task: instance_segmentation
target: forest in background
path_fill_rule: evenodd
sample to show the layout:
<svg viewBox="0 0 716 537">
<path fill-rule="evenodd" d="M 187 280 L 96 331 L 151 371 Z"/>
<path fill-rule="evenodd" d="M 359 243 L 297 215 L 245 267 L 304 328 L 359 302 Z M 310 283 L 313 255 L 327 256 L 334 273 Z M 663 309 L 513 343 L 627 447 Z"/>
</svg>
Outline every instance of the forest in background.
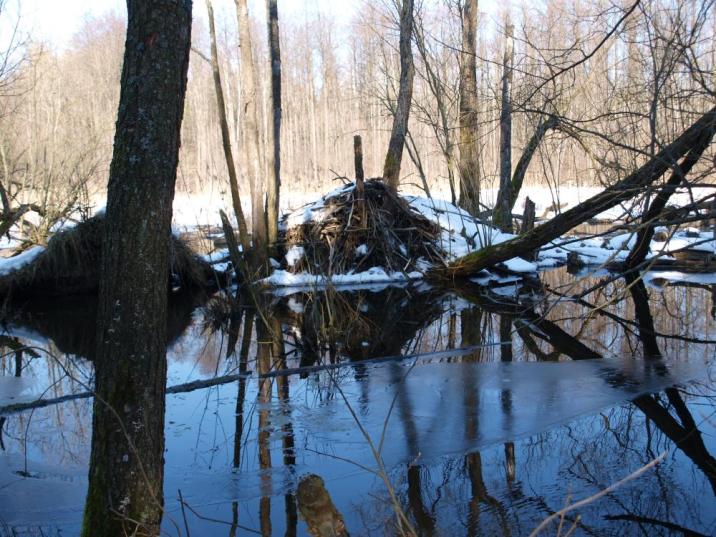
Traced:
<svg viewBox="0 0 716 537">
<path fill-rule="evenodd" d="M 538 6 L 516 2 L 497 16 L 477 15 L 477 144 L 480 185 L 488 205 L 494 201 L 485 190 L 499 187 L 501 87 L 508 36 L 513 33 L 511 87 L 513 163 L 541 130 L 544 134 L 526 173 L 525 183 L 557 189 L 566 186 L 606 186 L 637 169 L 711 105 L 716 87 L 716 24 L 711 1 L 659 0 L 632 3 L 547 0 Z M 24 33 L 20 17 L 15 38 L 4 52 L 0 94 L 0 153 L 3 174 L 10 198 L 39 205 L 45 217 L 36 231 L 40 239 L 69 208 L 86 205 L 105 189 L 111 155 L 126 23 L 119 14 L 110 14 L 85 20 L 66 48 L 58 51 Z M 315 192 L 332 188 L 335 177 L 352 175 L 352 135 L 362 134 L 366 175 L 379 177 L 390 132 L 400 69 L 398 49 L 399 9 L 391 0 L 365 0 L 347 26 L 340 24 L 329 14 L 316 11 L 301 21 L 281 20 L 282 102 L 281 162 L 284 193 Z M 461 1 L 417 2 L 412 45 L 415 73 L 409 129 L 401 174 L 402 189 L 428 187 L 442 197 L 459 196 Z M 177 190 L 188 193 L 229 192 L 209 55 L 207 20 L 195 16 L 178 174 Z M 235 148 L 243 138 L 240 116 L 240 55 L 236 25 L 229 2 L 216 2 L 218 54 L 231 136 Z M 253 53 L 258 71 L 260 142 L 267 151 L 270 82 L 267 44 L 255 19 Z M 241 189 L 248 192 L 247 167 L 239 158 L 237 165 Z"/>
</svg>

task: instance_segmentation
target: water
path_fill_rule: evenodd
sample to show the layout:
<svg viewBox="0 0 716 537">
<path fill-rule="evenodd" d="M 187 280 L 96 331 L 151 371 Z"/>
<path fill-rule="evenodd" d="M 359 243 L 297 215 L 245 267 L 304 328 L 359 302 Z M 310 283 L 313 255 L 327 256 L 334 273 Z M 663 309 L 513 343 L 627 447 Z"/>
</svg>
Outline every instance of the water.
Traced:
<svg viewBox="0 0 716 537">
<path fill-rule="evenodd" d="M 217 300 L 204 307 L 197 296 L 173 301 L 167 385 L 174 388 L 167 398 L 163 529 L 167 535 L 187 535 L 185 520 L 191 535 L 306 535 L 306 524 L 296 515 L 295 492 L 300 477 L 308 473 L 319 473 L 352 535 L 396 535 L 396 509 L 401 509 L 419 535 L 529 535 L 547 516 L 618 482 L 663 454 L 662 462 L 604 496 L 569 513 L 542 533 L 579 535 L 655 535 L 716 533 L 716 440 L 716 406 L 713 361 L 716 345 L 710 286 L 652 286 L 646 303 L 620 279 L 578 299 L 562 297 L 588 291 L 607 274 L 578 279 L 559 270 L 541 274 L 546 291 L 508 285 L 488 289 L 470 286 L 448 291 L 421 286 L 283 293 L 276 297 L 263 297 L 285 351 L 274 360 L 261 353 L 255 329 L 243 338 L 247 314 L 229 319 Z M 90 304 L 78 302 L 28 308 L 5 327 L 8 338 L 36 349 L 24 352 L 19 379 L 8 339 L 0 366 L 0 412 L 3 428 L 0 468 L 0 535 L 76 535 L 79 531 L 86 491 L 91 437 L 92 398 L 82 397 L 92 385 L 93 312 Z M 39 397 L 61 401 L 41 408 L 22 408 Z M 588 308 L 591 302 L 606 306 L 600 311 Z"/>
</svg>

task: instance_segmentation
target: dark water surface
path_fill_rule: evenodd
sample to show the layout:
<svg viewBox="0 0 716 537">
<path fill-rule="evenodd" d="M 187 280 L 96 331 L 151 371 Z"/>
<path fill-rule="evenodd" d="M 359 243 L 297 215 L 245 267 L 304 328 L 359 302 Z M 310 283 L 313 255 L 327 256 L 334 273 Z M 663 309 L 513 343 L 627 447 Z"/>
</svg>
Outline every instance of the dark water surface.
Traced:
<svg viewBox="0 0 716 537">
<path fill-rule="evenodd" d="M 169 326 L 165 471 L 165 535 L 190 535 L 306 535 L 306 524 L 298 518 L 295 500 L 297 482 L 306 473 L 319 473 L 352 535 L 397 535 L 396 509 L 401 509 L 418 535 L 529 535 L 548 516 L 610 487 L 658 458 L 659 462 L 600 497 L 575 508 L 546 528 L 542 535 L 716 535 L 716 396 L 714 292 L 707 279 L 677 286 L 651 277 L 647 285 L 616 279 L 592 291 L 608 274 L 578 277 L 556 270 L 541 274 L 542 289 L 502 283 L 491 288 L 469 285 L 446 292 L 426 285 L 322 291 L 285 290 L 278 296 L 263 296 L 266 324 L 248 307 L 231 311 L 223 299 L 175 296 Z M 4 323 L 0 367 L 0 535 L 76 535 L 81 525 L 91 441 L 94 322 L 93 304 L 80 300 L 26 307 Z M 50 400 L 47 406 L 32 405 L 39 398 Z"/>
</svg>

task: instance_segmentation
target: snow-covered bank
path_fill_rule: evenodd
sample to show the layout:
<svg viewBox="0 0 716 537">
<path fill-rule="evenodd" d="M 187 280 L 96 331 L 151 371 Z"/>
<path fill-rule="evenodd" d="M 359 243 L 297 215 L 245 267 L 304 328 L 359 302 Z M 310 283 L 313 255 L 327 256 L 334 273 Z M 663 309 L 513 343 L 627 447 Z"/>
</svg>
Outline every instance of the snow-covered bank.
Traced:
<svg viewBox="0 0 716 537">
<path fill-rule="evenodd" d="M 382 283 L 401 282 L 422 279 L 423 273 L 416 271 L 408 273 L 395 272 L 389 273 L 380 267 L 372 267 L 365 271 L 345 274 L 336 274 L 329 276 L 310 274 L 305 272 L 296 274 L 280 269 L 276 270 L 262 282 L 268 285 L 278 287 L 324 287 L 330 284 L 334 286 L 371 284 L 376 283 Z"/>
<path fill-rule="evenodd" d="M 415 250 L 413 242 L 405 237 L 390 242 L 390 247 L 374 250 L 368 243 L 359 241 L 348 245 L 348 257 L 357 261 L 337 268 L 326 261 L 327 255 L 320 259 L 311 255 L 300 239 L 288 245 L 283 259 L 272 260 L 275 271 L 262 283 L 274 287 L 380 284 L 390 282 L 407 282 L 421 279 L 432 267 L 451 262 L 474 251 L 513 239 L 515 235 L 503 232 L 474 218 L 463 210 L 445 200 L 403 193 L 397 206 L 399 213 L 412 213 L 431 226 L 429 236 L 420 235 L 420 241 L 431 243 L 428 252 Z M 497 271 L 526 274 L 566 263 L 570 254 L 577 254 L 581 264 L 595 266 L 623 261 L 636 240 L 636 233 L 624 233 L 606 238 L 564 236 L 541 248 L 535 261 L 513 258 L 496 267 Z M 353 193 L 353 184 L 340 186 L 329 193 L 303 204 L 309 194 L 294 195 L 286 193 L 282 198 L 282 233 L 299 226 L 312 225 L 320 226 L 328 219 L 335 219 L 337 207 L 336 199 Z M 231 204 L 225 193 L 217 192 L 210 195 L 190 196 L 178 194 L 175 200 L 173 225 L 175 232 L 196 231 L 199 226 L 220 226 L 219 210 L 223 208 L 231 215 Z M 649 258 L 671 259 L 671 255 L 684 249 L 716 254 L 716 244 L 712 233 L 692 228 L 679 230 L 659 228 L 651 245 Z M 561 189 L 558 196 L 547 188 L 526 188 L 517 200 L 516 213 L 527 195 L 537 203 L 537 216 L 572 207 L 598 192 L 597 188 L 581 188 Z M 8 274 L 32 262 L 44 249 L 36 246 L 16 257 L 0 258 L 0 276 Z M 228 269 L 228 253 L 224 249 L 202 259 L 219 271 Z M 691 201 L 682 191 L 672 198 L 677 205 Z M 385 262 L 382 256 L 397 252 L 398 263 Z M 347 229 L 339 223 L 330 232 L 341 234 Z M 390 231 L 409 226 L 386 226 Z M 67 221 L 64 229 L 76 224 Z M 487 190 L 484 198 L 489 199 L 491 191 Z M 383 208 L 383 215 L 391 211 Z M 639 203 L 630 209 L 637 210 Z"/>
<path fill-rule="evenodd" d="M 21 268 L 29 264 L 37 258 L 45 249 L 45 247 L 39 246 L 34 246 L 16 256 L 5 258 L 0 257 L 0 276 L 4 276 Z"/>
<path fill-rule="evenodd" d="M 232 214 L 231 196 L 228 192 L 216 191 L 194 194 L 177 193 L 175 197 L 173 224 L 177 231 L 182 231 L 202 225 L 221 225 L 218 213 L 220 209 L 226 210 L 228 216 Z M 535 204 L 537 217 L 544 219 L 551 218 L 556 214 L 570 209 L 602 191 L 603 187 L 583 186 L 567 186 L 556 188 L 537 186 L 524 186 L 520 192 L 515 204 L 515 212 L 521 213 L 524 206 L 524 201 L 528 196 Z M 281 214 L 286 215 L 294 213 L 297 209 L 310 205 L 318 200 L 328 197 L 324 192 L 295 192 L 283 189 L 281 197 Z M 601 213 L 594 219 L 604 221 L 621 221 L 627 216 L 635 217 L 641 214 L 644 205 L 639 200 L 617 206 Z M 668 206 L 681 207 L 692 203 L 691 194 L 684 188 L 674 193 L 670 199 Z M 482 202 L 488 206 L 493 206 L 497 193 L 497 189 L 485 189 L 481 191 Z M 449 192 L 433 191 L 434 201 L 438 206 L 451 198 Z M 699 195 L 703 197 L 716 193 L 716 187 L 705 187 L 698 190 Z M 422 198 L 413 188 L 402 192 L 406 198 Z M 247 198 L 243 204 L 244 213 L 250 214 L 250 205 Z M 104 201 L 98 200 L 97 207 L 102 206 Z M 339 186 L 333 193 L 344 188 Z"/>
<path fill-rule="evenodd" d="M 570 253 L 576 253 L 585 265 L 603 265 L 614 262 L 624 261 L 635 244 L 637 236 L 635 231 L 604 238 L 593 238 L 563 237 L 551 242 L 540 250 L 539 257 L 540 264 L 552 261 L 565 264 Z M 695 228 L 683 229 L 671 232 L 668 228 L 659 227 L 655 231 L 655 236 L 651 243 L 647 259 L 672 259 L 671 254 L 687 249 L 716 254 L 716 242 L 712 231 L 702 231 Z"/>
</svg>

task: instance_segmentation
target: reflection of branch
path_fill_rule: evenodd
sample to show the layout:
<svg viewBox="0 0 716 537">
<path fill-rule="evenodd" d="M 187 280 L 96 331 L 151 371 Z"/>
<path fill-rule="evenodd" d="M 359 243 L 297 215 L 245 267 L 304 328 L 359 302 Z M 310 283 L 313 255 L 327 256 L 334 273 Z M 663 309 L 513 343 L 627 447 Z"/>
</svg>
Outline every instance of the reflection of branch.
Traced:
<svg viewBox="0 0 716 537">
<path fill-rule="evenodd" d="M 605 309 L 603 305 L 594 304 L 577 296 L 559 292 L 553 288 L 549 288 L 549 292 L 556 295 L 567 299 L 583 306 L 618 323 L 627 331 L 634 332 L 628 327 L 632 326 L 638 328 L 638 323 L 634 320 L 627 319 Z M 704 339 L 696 338 L 675 334 L 668 334 L 654 331 L 654 335 L 661 338 L 670 339 L 692 343 L 703 344 L 712 344 L 716 343 L 716 339 Z"/>
<path fill-rule="evenodd" d="M 74 400 L 90 398 L 94 396 L 93 392 L 88 391 L 49 399 L 39 399 L 30 402 L 13 404 L 0 407 L 0 413 L 6 414 L 22 412 L 28 410 L 46 407 Z M 234 382 L 240 379 L 249 377 L 252 375 L 248 372 L 194 381 L 169 387 L 165 390 L 167 394 L 183 393 L 214 386 Z"/>
<path fill-rule="evenodd" d="M 633 514 L 623 514 L 619 515 L 606 515 L 603 517 L 607 520 L 621 520 L 635 522 L 641 524 L 647 524 L 664 527 L 669 530 L 682 533 L 686 537 L 707 537 L 703 534 L 695 531 L 667 521 L 663 521 L 647 517 L 644 517 Z"/>
<path fill-rule="evenodd" d="M 180 501 L 181 505 L 187 509 L 197 517 L 201 520 L 238 528 L 244 531 L 259 535 L 261 535 L 261 532 L 249 527 L 218 519 L 205 516 L 199 513 L 187 503 L 181 499 Z"/>
<path fill-rule="evenodd" d="M 570 505 L 556 512 L 545 519 L 530 533 L 530 537 L 535 537 L 555 519 L 564 517 L 569 512 L 587 505 L 612 492 L 621 486 L 634 479 L 642 475 L 662 461 L 666 456 L 668 452 L 664 451 L 658 456 L 647 464 L 619 481 L 591 496 Z"/>
<path fill-rule="evenodd" d="M 708 451 L 692 418 L 685 419 L 685 423 L 681 424 L 660 404 L 651 396 L 645 395 L 637 398 L 632 401 L 634 405 L 640 409 L 648 419 L 652 421 L 662 433 L 674 443 L 706 476 L 715 494 L 716 494 L 716 460 Z M 681 416 L 684 412 L 685 405 L 681 406 L 678 401 L 681 399 L 677 391 L 667 392 L 671 403 L 676 405 L 676 409 Z"/>
</svg>

